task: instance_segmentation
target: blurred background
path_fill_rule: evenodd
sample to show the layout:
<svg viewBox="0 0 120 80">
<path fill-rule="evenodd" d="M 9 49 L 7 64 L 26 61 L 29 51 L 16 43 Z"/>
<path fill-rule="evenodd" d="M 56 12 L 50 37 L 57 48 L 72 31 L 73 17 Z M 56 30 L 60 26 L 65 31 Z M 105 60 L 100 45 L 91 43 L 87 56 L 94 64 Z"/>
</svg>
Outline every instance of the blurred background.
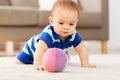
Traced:
<svg viewBox="0 0 120 80">
<path fill-rule="evenodd" d="M 109 33 L 109 39 L 107 43 L 109 44 L 107 44 L 108 48 L 108 53 L 112 53 L 114 52 L 119 53 L 120 51 L 120 42 L 119 44 L 120 38 L 119 36 L 120 32 L 120 14 L 119 16 L 120 12 L 120 8 L 119 10 L 120 4 L 119 6 L 120 1 L 118 0 L 108 0 L 109 2 L 109 29 L 108 27 L 109 31 L 108 29 Z M 83 40 L 85 41 L 85 45 L 86 45 L 90 53 L 101 53 L 101 42 L 96 40 Z M 39 0 L 39 5 L 40 5 L 39 9 L 42 10 L 50 10 L 53 4 L 56 0 Z M 6 49 L 9 49 L 9 47 L 12 51 L 12 45 L 13 47 L 11 40 L 9 43 L 8 41 L 9 46 L 8 47 L 6 46 Z M 4 48 L 3 47 L 4 45 L 8 45 L 6 44 L 8 43 L 4 43 L 0 42 L 1 43 L 0 48 Z M 0 54 L 3 55 L 4 55 L 5 49 L 3 50 L 1 49 Z M 21 48 L 24 44 L 24 42 L 21 42 Z M 16 54 L 19 50 L 18 50 L 14 53 Z M 16 47 L 16 49 L 21 49 L 17 47 Z M 16 43 L 15 45 L 17 46 L 18 44 Z"/>
</svg>

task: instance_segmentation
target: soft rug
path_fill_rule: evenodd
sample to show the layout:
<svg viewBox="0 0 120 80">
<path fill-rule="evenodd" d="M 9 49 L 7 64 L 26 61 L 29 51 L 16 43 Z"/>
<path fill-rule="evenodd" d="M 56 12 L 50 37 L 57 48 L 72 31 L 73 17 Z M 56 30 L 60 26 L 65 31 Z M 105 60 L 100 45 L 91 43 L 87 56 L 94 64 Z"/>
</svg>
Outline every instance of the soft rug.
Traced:
<svg viewBox="0 0 120 80">
<path fill-rule="evenodd" d="M 52 73 L 44 71 L 37 71 L 35 70 L 33 65 L 18 65 L 14 63 L 14 61 L 15 57 L 0 57 L 0 80 L 120 80 L 120 55 L 119 53 L 113 54 L 110 53 L 106 54 L 91 54 L 89 58 L 90 62 L 90 63 L 98 65 L 97 66 L 97 68 L 84 68 L 80 67 L 80 63 L 79 59 L 77 55 L 70 55 L 71 59 L 68 65 L 64 71 L 62 72 L 56 73 Z"/>
</svg>

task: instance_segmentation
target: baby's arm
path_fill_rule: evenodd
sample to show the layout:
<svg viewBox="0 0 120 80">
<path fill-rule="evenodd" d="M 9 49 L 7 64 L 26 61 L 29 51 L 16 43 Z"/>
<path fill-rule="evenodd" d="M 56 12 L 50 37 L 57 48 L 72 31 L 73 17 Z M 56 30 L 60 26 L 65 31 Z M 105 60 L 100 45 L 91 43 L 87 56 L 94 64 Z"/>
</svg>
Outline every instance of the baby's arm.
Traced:
<svg viewBox="0 0 120 80">
<path fill-rule="evenodd" d="M 91 68 L 95 68 L 97 66 L 89 64 L 89 59 L 87 50 L 82 41 L 75 49 L 78 54 L 81 61 L 81 65 L 82 67 Z"/>
<path fill-rule="evenodd" d="M 42 63 L 42 59 L 43 55 L 48 48 L 47 44 L 42 40 L 39 40 L 38 44 L 37 44 L 35 53 L 34 58 L 34 65 L 37 70 L 43 70 Z"/>
</svg>

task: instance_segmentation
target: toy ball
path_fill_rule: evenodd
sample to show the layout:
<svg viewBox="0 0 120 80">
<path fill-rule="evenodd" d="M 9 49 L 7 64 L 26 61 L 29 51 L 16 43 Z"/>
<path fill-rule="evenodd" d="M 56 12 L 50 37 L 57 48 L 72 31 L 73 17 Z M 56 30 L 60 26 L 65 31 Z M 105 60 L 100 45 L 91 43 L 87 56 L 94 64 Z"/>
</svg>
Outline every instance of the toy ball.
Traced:
<svg viewBox="0 0 120 80">
<path fill-rule="evenodd" d="M 57 48 L 49 48 L 44 54 L 43 56 L 42 63 L 45 70 L 49 72 L 59 72 L 63 71 L 67 64 L 67 59 L 68 61 L 66 53 L 61 49 Z"/>
</svg>

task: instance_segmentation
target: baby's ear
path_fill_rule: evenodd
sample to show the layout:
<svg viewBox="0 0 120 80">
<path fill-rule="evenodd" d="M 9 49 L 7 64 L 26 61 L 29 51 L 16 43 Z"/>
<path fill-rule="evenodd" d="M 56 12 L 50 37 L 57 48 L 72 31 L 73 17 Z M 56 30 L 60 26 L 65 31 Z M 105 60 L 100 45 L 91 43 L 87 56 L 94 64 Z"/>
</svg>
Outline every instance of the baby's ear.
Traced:
<svg viewBox="0 0 120 80">
<path fill-rule="evenodd" d="M 52 26 L 53 26 L 53 20 L 52 16 L 49 16 L 49 21 Z"/>
</svg>

